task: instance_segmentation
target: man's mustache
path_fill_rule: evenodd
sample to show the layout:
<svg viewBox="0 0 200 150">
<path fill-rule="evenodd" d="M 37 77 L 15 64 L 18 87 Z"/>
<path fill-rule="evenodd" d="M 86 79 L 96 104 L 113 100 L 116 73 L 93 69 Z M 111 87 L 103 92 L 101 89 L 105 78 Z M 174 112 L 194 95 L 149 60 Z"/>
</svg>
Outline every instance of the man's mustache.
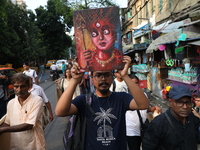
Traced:
<svg viewBox="0 0 200 150">
<path fill-rule="evenodd" d="M 17 95 L 21 95 L 25 93 L 21 91 L 22 92 L 18 92 L 14 93 Z"/>
<path fill-rule="evenodd" d="M 110 86 L 109 85 L 107 82 L 103 82 L 99 84 L 99 86 L 106 85 Z"/>
</svg>

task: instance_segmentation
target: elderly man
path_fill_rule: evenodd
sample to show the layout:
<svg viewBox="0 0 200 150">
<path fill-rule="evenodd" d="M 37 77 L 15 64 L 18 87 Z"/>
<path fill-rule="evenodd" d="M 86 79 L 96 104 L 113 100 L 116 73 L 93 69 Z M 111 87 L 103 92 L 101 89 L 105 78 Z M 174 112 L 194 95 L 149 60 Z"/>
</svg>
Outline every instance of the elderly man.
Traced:
<svg viewBox="0 0 200 150">
<path fill-rule="evenodd" d="M 169 93 L 169 98 L 168 102 L 170 107 L 166 112 L 156 117 L 150 124 L 145 134 L 142 145 L 143 149 L 144 150 L 197 150 L 197 140 L 199 136 L 198 126 L 198 122 L 196 122 L 196 119 L 192 112 L 191 114 L 192 103 L 191 99 L 192 95 L 188 87 L 187 87 L 183 85 L 177 85 L 172 88 Z"/>
<path fill-rule="evenodd" d="M 8 103 L 7 110 L 6 118 L 4 123 L 0 127 L 0 134 L 7 132 L 11 132 L 10 150 L 11 149 L 35 150 L 45 150 L 45 144 L 44 133 L 42 127 L 42 119 L 41 119 L 43 104 L 42 98 L 38 96 L 32 94 L 28 92 L 28 91 L 30 87 L 30 82 L 29 77 L 24 74 L 20 73 L 16 73 L 12 78 L 12 82 L 14 87 L 14 91 L 17 96 Z"/>
<path fill-rule="evenodd" d="M 125 116 L 126 110 L 133 109 L 147 109 L 149 105 L 148 101 L 146 97 L 140 88 L 134 83 L 131 80 L 127 73 L 131 60 L 129 56 L 124 56 L 123 62 L 125 63 L 124 69 L 119 71 L 123 79 L 126 83 L 132 95 L 124 92 L 111 92 L 109 89 L 113 81 L 113 75 L 111 71 L 97 71 L 91 72 L 91 77 L 95 87 L 95 91 L 92 95 L 92 100 L 91 107 L 95 113 L 92 115 L 90 111 L 87 111 L 86 116 L 87 120 L 86 125 L 86 130 L 84 148 L 86 150 L 123 150 L 127 149 L 126 138 Z M 72 97 L 77 85 L 81 82 L 83 75 L 79 70 L 79 66 L 76 62 L 71 70 L 72 78 L 68 87 L 64 92 L 58 102 L 55 111 L 56 115 L 61 116 L 66 116 L 75 114 L 79 113 L 83 118 L 85 115 L 85 111 L 87 110 L 86 101 L 86 95 L 81 95 L 77 97 L 72 101 Z"/>
</svg>

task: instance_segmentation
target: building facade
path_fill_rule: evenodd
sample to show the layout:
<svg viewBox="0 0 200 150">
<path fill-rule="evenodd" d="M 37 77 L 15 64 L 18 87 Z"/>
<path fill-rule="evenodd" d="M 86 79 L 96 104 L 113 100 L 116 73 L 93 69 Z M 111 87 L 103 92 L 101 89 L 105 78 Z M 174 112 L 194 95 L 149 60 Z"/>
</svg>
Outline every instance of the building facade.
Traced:
<svg viewBox="0 0 200 150">
<path fill-rule="evenodd" d="M 169 67 L 158 67 L 163 63 L 165 64 L 166 59 L 164 51 L 159 51 L 159 45 L 163 44 L 169 49 L 174 49 L 179 46 L 186 44 L 187 40 L 196 40 L 193 38 L 198 38 L 198 34 L 189 34 L 192 33 L 198 33 L 200 28 L 199 29 L 200 9 L 200 0 L 128 0 L 128 7 L 123 9 L 122 10 L 122 33 L 123 49 L 124 53 L 129 55 L 136 60 L 135 63 L 140 64 L 147 64 L 151 69 L 150 73 L 145 73 L 147 82 L 147 88 L 149 89 L 158 96 L 162 97 L 163 81 L 168 77 L 168 73 Z M 175 41 L 171 37 L 173 34 L 178 32 L 182 33 L 187 30 L 187 35 L 186 41 L 180 42 L 180 45 L 176 45 Z M 179 61 L 176 57 L 173 58 L 174 62 Z M 155 44 L 154 43 L 159 40 L 161 41 Z M 165 34 L 170 36 L 161 36 Z M 170 41 L 166 44 L 165 41 Z"/>
</svg>

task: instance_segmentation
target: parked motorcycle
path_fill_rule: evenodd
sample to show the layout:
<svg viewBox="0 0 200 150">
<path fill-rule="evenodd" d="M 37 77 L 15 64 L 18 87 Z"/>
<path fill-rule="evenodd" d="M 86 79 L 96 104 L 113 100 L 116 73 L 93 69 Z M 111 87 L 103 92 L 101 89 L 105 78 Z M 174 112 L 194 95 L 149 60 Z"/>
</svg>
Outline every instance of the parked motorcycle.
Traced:
<svg viewBox="0 0 200 150">
<path fill-rule="evenodd" d="M 52 80 L 53 81 L 54 81 L 59 78 L 59 75 L 56 70 L 50 70 L 50 77 Z"/>
</svg>

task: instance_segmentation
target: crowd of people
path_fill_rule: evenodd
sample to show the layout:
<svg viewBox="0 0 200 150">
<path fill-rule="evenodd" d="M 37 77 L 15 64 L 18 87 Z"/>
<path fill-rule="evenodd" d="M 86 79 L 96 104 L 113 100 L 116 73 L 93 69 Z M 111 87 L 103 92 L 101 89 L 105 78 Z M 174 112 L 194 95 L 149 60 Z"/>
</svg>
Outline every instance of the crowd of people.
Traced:
<svg viewBox="0 0 200 150">
<path fill-rule="evenodd" d="M 159 106 L 150 106 L 147 94 L 138 87 L 139 79 L 134 73 L 128 74 L 128 70 L 130 66 L 131 58 L 128 56 L 124 56 L 123 61 L 125 64 L 123 70 L 105 71 L 93 71 L 86 73 L 80 72 L 79 64 L 76 62 L 65 67 L 64 76 L 54 81 L 56 85 L 57 99 L 57 104 L 55 110 L 56 116 L 70 116 L 78 113 L 87 118 L 87 122 L 84 146 L 86 150 L 101 149 L 114 150 L 121 149 L 136 150 L 177 149 L 195 150 L 200 140 L 200 132 L 199 128 L 200 118 L 199 110 L 200 104 L 200 93 L 193 96 L 188 87 L 181 85 L 172 87 L 169 93 L 168 98 L 169 109 L 164 114 Z M 6 114 L 4 123 L 0 127 L 0 135 L 7 132 L 11 132 L 10 149 L 45 149 L 45 142 L 42 118 L 47 108 L 49 117 L 48 120 L 51 121 L 54 119 L 51 105 L 42 87 L 39 86 L 38 75 L 34 70 L 30 69 L 28 64 L 24 63 L 23 66 L 25 70 L 23 73 L 16 73 L 12 78 L 12 82 L 16 96 L 7 105 L 7 111 L 3 102 L 4 93 L 1 93 L 1 118 Z M 147 112 L 155 112 L 159 115 L 151 121 L 143 137 L 141 135 L 141 128 L 140 115 L 144 123 L 147 118 Z M 92 96 L 92 102 L 91 107 L 94 111 L 96 115 L 92 115 L 90 111 L 85 111 L 88 109 L 84 104 L 86 100 L 85 94 L 91 91 L 91 87 L 94 87 Z M 80 91 L 82 82 L 89 82 L 84 86 L 90 86 L 86 92 Z M 40 75 L 44 77 L 45 70 L 41 70 Z M 1 80 L 7 77 L 0 74 Z"/>
<path fill-rule="evenodd" d="M 170 108 L 164 113 L 162 113 L 162 109 L 157 106 L 150 106 L 146 96 L 138 86 L 139 80 L 134 74 L 127 75 L 128 66 L 129 62 L 129 58 L 125 57 L 124 60 L 126 63 L 123 70 L 119 70 L 114 73 L 116 77 L 113 82 L 112 72 L 108 71 L 97 71 L 91 72 L 91 79 L 95 89 L 92 104 L 92 109 L 100 116 L 92 116 L 89 110 L 86 115 L 87 119 L 87 125 L 85 141 L 85 149 L 126 149 L 126 142 L 128 145 L 129 150 L 138 150 L 142 147 L 143 150 L 156 149 L 197 149 L 197 144 L 199 142 L 199 119 L 195 118 L 192 112 L 192 95 L 188 87 L 181 85 L 173 87 L 170 92 L 168 101 Z M 72 78 L 69 85 L 60 98 L 55 111 L 57 116 L 69 116 L 78 113 L 82 113 L 83 117 L 87 108 L 83 107 L 85 99 L 84 95 L 80 95 L 73 100 L 72 96 L 76 86 L 80 83 L 84 74 L 79 71 L 79 66 L 76 62 L 71 70 Z M 140 110 L 143 121 L 147 118 L 146 113 L 149 112 L 156 111 L 158 115 L 150 124 L 142 140 L 141 138 L 139 117 L 136 110 Z M 99 134 L 99 130 L 106 128 L 106 133 Z M 101 124 L 100 120 L 104 120 L 104 118 L 110 118 L 110 121 L 102 122 Z M 193 109 L 194 114 L 199 117 L 198 113 Z M 171 120 L 169 122 L 165 115 L 167 114 Z M 135 98 L 131 100 L 130 94 Z M 119 101 L 123 96 L 123 102 Z M 195 102 L 198 103 L 198 99 L 196 98 Z M 174 124 L 172 127 L 171 122 Z M 118 132 L 120 128 L 120 133 Z"/>
</svg>

